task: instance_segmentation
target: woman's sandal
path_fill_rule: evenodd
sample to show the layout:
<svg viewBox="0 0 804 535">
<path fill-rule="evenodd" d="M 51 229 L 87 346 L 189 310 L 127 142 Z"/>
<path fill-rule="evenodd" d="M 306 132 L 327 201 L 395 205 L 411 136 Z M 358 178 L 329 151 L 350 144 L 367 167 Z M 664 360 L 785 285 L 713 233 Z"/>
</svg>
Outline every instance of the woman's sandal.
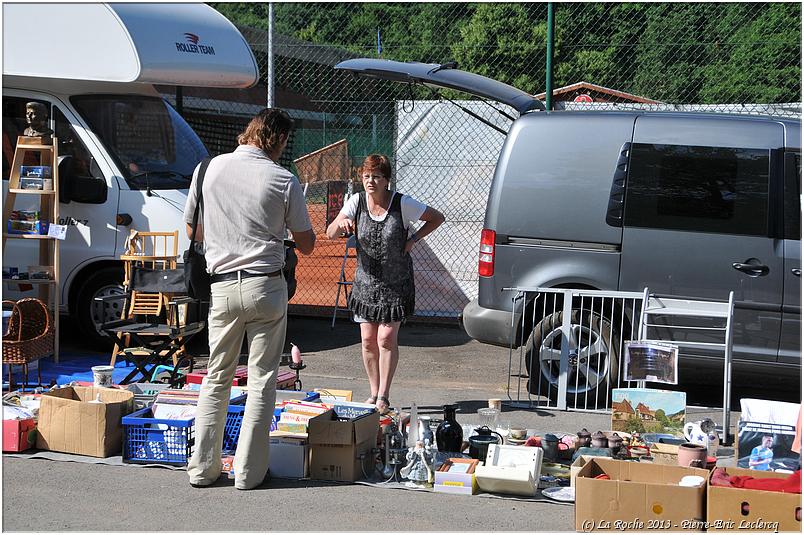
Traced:
<svg viewBox="0 0 804 535">
<path fill-rule="evenodd" d="M 376 407 L 379 413 L 382 415 L 389 414 L 391 406 L 388 398 L 384 396 L 378 396 L 377 398 Z"/>
<path fill-rule="evenodd" d="M 376 404 L 377 400 L 377 395 L 372 395 L 364 402 L 367 404 Z"/>
</svg>

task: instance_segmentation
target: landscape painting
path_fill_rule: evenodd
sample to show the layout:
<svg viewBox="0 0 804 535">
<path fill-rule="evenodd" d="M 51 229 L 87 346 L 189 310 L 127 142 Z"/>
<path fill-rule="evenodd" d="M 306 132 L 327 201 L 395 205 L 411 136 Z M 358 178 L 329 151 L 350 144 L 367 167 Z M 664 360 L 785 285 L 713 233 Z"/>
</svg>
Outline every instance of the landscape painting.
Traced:
<svg viewBox="0 0 804 535">
<path fill-rule="evenodd" d="M 686 393 L 666 390 L 631 388 L 612 389 L 612 430 L 630 433 L 646 433 L 669 434 L 675 436 L 682 436 L 685 421 Z"/>
</svg>

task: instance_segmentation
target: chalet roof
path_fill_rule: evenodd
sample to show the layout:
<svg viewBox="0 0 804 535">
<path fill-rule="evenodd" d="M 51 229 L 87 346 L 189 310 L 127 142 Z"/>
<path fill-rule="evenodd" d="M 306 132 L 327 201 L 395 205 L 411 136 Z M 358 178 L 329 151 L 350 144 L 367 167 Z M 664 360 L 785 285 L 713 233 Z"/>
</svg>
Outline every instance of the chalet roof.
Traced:
<svg viewBox="0 0 804 535">
<path fill-rule="evenodd" d="M 634 413 L 633 408 L 628 400 L 626 398 L 621 402 L 612 402 L 612 410 L 619 412 L 630 413 Z"/>
<path fill-rule="evenodd" d="M 636 408 L 637 412 L 638 412 L 646 414 L 654 414 L 654 411 L 651 411 L 647 406 L 640 402 L 637 406 Z"/>
<path fill-rule="evenodd" d="M 652 104 L 661 104 L 661 102 L 621 91 L 616 90 L 592 83 L 582 81 L 573 84 L 553 89 L 553 96 L 560 96 L 567 93 L 580 92 L 597 92 L 611 97 L 639 103 Z M 544 100 L 546 96 L 546 92 L 535 95 L 538 100 Z"/>
</svg>

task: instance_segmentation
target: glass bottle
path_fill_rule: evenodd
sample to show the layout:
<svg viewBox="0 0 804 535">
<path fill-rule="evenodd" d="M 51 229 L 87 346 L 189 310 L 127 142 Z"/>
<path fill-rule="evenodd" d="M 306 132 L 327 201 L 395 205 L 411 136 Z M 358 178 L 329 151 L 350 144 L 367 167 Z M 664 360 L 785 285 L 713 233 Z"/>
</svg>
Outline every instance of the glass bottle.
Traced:
<svg viewBox="0 0 804 535">
<path fill-rule="evenodd" d="M 438 427 L 436 431 L 436 441 L 439 452 L 460 452 L 463 439 L 463 430 L 455 418 L 457 405 L 444 405 L 444 419 Z"/>
</svg>

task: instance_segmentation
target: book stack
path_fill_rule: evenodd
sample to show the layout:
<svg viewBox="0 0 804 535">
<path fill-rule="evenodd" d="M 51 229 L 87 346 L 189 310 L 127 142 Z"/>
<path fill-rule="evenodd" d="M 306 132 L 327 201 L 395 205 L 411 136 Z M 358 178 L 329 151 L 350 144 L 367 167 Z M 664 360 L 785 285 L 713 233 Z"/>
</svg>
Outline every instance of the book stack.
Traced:
<svg viewBox="0 0 804 535">
<path fill-rule="evenodd" d="M 198 401 L 199 391 L 185 390 L 164 390 L 157 393 L 152 410 L 155 418 L 164 419 L 183 419 L 194 418 Z"/>
<path fill-rule="evenodd" d="M 285 402 L 277 424 L 277 431 L 295 434 L 306 434 L 309 420 L 327 411 L 329 407 L 323 404 L 303 401 L 289 400 Z"/>
</svg>

